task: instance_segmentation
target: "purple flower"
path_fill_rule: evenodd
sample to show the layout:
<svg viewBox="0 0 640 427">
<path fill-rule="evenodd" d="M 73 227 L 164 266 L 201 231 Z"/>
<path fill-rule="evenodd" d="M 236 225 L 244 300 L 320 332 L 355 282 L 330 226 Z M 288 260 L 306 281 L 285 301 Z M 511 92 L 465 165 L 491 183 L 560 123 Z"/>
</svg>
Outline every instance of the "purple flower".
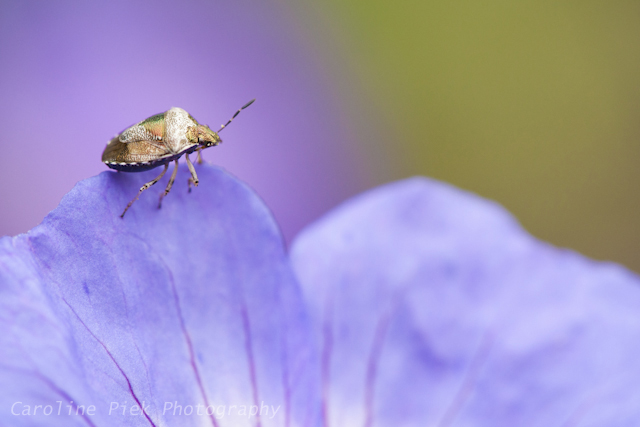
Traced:
<svg viewBox="0 0 640 427">
<path fill-rule="evenodd" d="M 288 254 L 269 210 L 249 188 L 219 169 L 204 165 L 199 171 L 201 186 L 189 195 L 186 191 L 187 170 L 181 168 L 174 191 L 157 211 L 157 189 L 147 191 L 121 221 L 119 214 L 139 186 L 157 172 L 122 174 L 107 172 L 79 183 L 41 225 L 25 235 L 0 240 L 0 424 L 14 426 L 169 426 L 613 426 L 634 425 L 639 417 L 640 293 L 638 277 L 613 264 L 597 263 L 532 239 L 501 207 L 446 185 L 417 178 L 382 187 L 350 201 L 303 231 Z"/>
</svg>

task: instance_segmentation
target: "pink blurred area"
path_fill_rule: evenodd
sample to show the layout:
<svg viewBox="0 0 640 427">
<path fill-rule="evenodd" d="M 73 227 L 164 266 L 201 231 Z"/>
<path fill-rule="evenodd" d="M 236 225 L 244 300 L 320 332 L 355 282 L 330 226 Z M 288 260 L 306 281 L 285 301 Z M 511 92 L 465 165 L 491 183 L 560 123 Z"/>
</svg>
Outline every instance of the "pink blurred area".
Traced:
<svg viewBox="0 0 640 427">
<path fill-rule="evenodd" d="M 205 160 L 221 166 L 253 187 L 272 209 L 288 241 L 302 227 L 363 186 L 363 168 L 348 141 L 345 122 L 311 50 L 305 46 L 287 12 L 281 5 L 256 1 L 223 2 L 197 1 L 168 2 L 112 1 L 107 2 L 39 1 L 3 2 L 0 8 L 0 123 L 2 146 L 0 161 L 0 235 L 13 235 L 28 231 L 42 219 L 78 181 L 106 170 L 99 158 L 108 139 L 130 125 L 176 105 L 185 109 L 201 122 L 216 128 L 252 97 L 258 100 L 221 133 L 225 144 L 205 151 Z M 177 183 L 172 191 L 186 191 L 186 183 Z M 166 179 L 149 192 L 159 193 Z"/>
</svg>

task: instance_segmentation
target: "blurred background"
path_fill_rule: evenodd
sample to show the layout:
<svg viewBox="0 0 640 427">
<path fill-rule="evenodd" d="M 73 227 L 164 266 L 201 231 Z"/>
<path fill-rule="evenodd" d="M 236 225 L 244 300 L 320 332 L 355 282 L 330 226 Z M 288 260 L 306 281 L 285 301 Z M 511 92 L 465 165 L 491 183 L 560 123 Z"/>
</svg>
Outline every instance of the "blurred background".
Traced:
<svg viewBox="0 0 640 427">
<path fill-rule="evenodd" d="M 36 225 L 77 181 L 105 170 L 99 159 L 107 139 L 129 125 L 176 105 L 214 128 L 251 98 L 258 100 L 221 134 L 226 144 L 206 151 L 205 158 L 251 184 L 271 208 L 289 242 L 303 226 L 350 196 L 373 186 L 414 175 L 428 175 L 495 200 L 511 211 L 532 234 L 560 246 L 572 248 L 597 259 L 617 261 L 640 272 L 640 201 L 640 48 L 640 1 L 609 1 L 551 2 L 539 1 L 447 2 L 443 1 L 369 2 L 349 0 L 320 2 L 270 1 L 111 1 L 107 3 L 15 1 L 0 2 L 0 122 L 3 152 L 0 158 L 0 234 L 18 234 Z"/>
</svg>

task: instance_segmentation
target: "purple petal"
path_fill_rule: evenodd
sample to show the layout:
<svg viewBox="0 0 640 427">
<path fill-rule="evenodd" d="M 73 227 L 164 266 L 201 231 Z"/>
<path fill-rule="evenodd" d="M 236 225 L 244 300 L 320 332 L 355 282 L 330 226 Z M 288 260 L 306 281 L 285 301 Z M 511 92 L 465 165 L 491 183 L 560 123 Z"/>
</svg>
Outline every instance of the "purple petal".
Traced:
<svg viewBox="0 0 640 427">
<path fill-rule="evenodd" d="M 499 205 L 428 179 L 412 179 L 380 188 L 352 200 L 303 232 L 294 243 L 291 256 L 314 322 L 319 325 L 315 338 L 322 349 L 323 410 L 326 426 L 635 426 L 640 416 L 640 280 L 619 266 L 591 261 L 571 251 L 558 249 L 533 239 Z"/>
<path fill-rule="evenodd" d="M 159 170 L 136 174 L 106 172 L 77 184 L 43 223 L 24 236 L 0 239 L 0 424 L 15 426 L 111 426 L 115 425 L 142 426 L 242 425 L 283 426 L 298 424 L 313 425 L 318 419 L 315 372 L 307 368 L 316 357 L 307 337 L 309 326 L 278 230 L 269 211 L 251 190 L 219 169 L 207 166 L 197 168 L 201 185 L 190 194 L 186 192 L 187 170 L 181 168 L 172 192 L 157 209 L 162 182 L 144 193 L 121 220 L 118 215 L 143 183 L 153 178 Z M 67 404 L 74 414 L 78 406 L 95 405 L 95 416 L 67 416 Z M 53 405 L 53 415 L 33 414 L 34 405 Z M 10 411 L 14 402 L 21 402 L 14 412 L 30 406 L 31 416 L 14 416 Z M 262 409 L 262 416 L 249 418 L 250 404 Z M 192 407 L 192 415 L 179 414 L 177 405 Z M 147 409 L 133 416 L 129 411 L 137 404 Z M 219 413 L 204 415 L 206 406 L 214 407 Z M 241 405 L 246 405 L 247 416 L 239 413 Z M 227 405 L 221 420 L 220 405 Z"/>
</svg>

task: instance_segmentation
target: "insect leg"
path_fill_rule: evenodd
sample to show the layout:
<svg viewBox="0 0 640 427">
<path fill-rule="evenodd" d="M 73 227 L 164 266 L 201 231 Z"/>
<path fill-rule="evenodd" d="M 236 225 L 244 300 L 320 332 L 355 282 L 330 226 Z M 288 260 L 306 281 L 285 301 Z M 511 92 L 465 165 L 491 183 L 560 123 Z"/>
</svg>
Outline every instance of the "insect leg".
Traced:
<svg viewBox="0 0 640 427">
<path fill-rule="evenodd" d="M 120 217 L 123 218 L 126 212 L 131 206 L 139 197 L 142 192 L 146 190 L 159 181 L 166 172 L 168 168 L 168 164 L 165 164 L 165 166 L 162 172 L 153 180 L 149 182 L 148 182 L 141 187 L 136 197 L 129 202 L 129 203 L 124 210 Z"/>
<path fill-rule="evenodd" d="M 199 165 L 203 163 L 203 158 L 202 160 L 201 152 L 202 148 L 199 148 L 195 151 L 197 151 L 197 164 L 199 164 Z"/>
<path fill-rule="evenodd" d="M 178 168 L 178 161 L 176 158 L 174 168 L 169 180 L 168 184 L 164 192 L 160 196 L 159 200 L 158 209 L 162 208 L 161 207 L 162 201 L 165 196 L 169 193 L 175 180 L 177 174 Z"/>
<path fill-rule="evenodd" d="M 189 192 L 191 192 L 191 186 L 192 182 L 195 187 L 197 187 L 199 183 L 199 182 L 195 169 L 189 158 L 188 154 L 185 155 L 185 156 L 187 164 L 192 176 L 189 178 L 188 183 Z"/>
</svg>

